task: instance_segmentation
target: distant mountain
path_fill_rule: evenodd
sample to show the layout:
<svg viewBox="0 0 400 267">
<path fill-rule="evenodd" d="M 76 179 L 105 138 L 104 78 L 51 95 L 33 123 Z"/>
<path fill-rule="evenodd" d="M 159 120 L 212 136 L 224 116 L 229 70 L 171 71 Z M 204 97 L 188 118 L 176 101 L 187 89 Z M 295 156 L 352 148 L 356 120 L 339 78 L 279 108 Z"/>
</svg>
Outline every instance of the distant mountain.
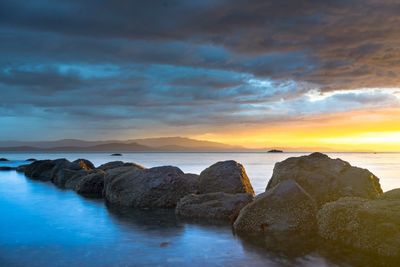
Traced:
<svg viewBox="0 0 400 267">
<path fill-rule="evenodd" d="M 36 152 L 34 151 L 43 152 L 123 152 L 146 151 L 157 151 L 180 152 L 199 151 L 203 152 L 234 151 L 244 151 L 248 149 L 242 147 L 229 145 L 220 143 L 193 139 L 181 137 L 164 137 L 160 138 L 137 139 L 122 141 L 88 141 L 72 139 L 66 139 L 54 141 L 26 142 L 16 141 L 0 142 L 0 151 L 11 151 L 21 152 L 25 151 Z"/>
<path fill-rule="evenodd" d="M 143 145 L 156 148 L 163 147 L 170 147 L 171 150 L 174 146 L 177 148 L 183 148 L 185 149 L 190 148 L 194 148 L 199 149 L 197 148 L 212 149 L 246 149 L 243 147 L 237 146 L 233 146 L 221 143 L 201 140 L 192 139 L 183 137 L 162 137 L 158 138 L 154 138 L 138 139 L 129 140 L 129 142 L 134 142 Z"/>
</svg>

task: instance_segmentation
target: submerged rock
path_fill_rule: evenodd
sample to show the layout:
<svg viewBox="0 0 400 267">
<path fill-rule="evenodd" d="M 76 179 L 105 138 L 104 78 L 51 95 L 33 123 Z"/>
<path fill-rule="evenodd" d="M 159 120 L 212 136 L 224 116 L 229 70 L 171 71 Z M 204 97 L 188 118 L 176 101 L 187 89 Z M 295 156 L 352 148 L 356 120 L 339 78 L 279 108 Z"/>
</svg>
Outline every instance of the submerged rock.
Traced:
<svg viewBox="0 0 400 267">
<path fill-rule="evenodd" d="M 307 156 L 295 157 L 289 158 L 281 162 L 276 163 L 272 176 L 266 189 L 271 189 L 283 181 L 293 179 L 308 193 L 315 199 L 320 206 L 328 202 L 336 200 L 342 197 L 349 196 L 368 198 L 375 198 L 382 194 L 382 190 L 377 177 L 367 170 L 352 166 L 347 162 L 340 159 L 330 159 L 327 155 L 320 153 L 314 153 Z"/>
<path fill-rule="evenodd" d="M 4 166 L 0 166 L 0 171 L 8 171 L 15 170 L 18 168 L 16 167 Z"/>
<path fill-rule="evenodd" d="M 8 162 L 9 160 L 5 158 L 0 158 L 0 162 Z"/>
<path fill-rule="evenodd" d="M 238 216 L 239 212 L 242 208 L 253 200 L 254 196 L 251 194 L 245 193 L 235 194 L 231 194 L 220 192 L 215 193 L 201 194 L 190 194 L 180 199 L 180 200 L 177 204 L 175 212 L 180 216 L 190 218 L 195 218 L 225 220 L 233 221 Z"/>
<path fill-rule="evenodd" d="M 318 213 L 318 220 L 319 234 L 323 237 L 329 240 L 343 243 L 369 253 L 392 257 L 400 257 L 400 198 L 393 198 L 393 192 L 387 195 L 390 197 L 372 200 L 357 198 L 343 198 L 337 201 L 325 204 Z"/>
<path fill-rule="evenodd" d="M 275 187 L 270 189 L 256 197 L 253 202 L 244 207 L 240 212 L 238 217 L 233 225 L 236 232 L 251 233 L 258 233 L 295 232 L 300 233 L 314 231 L 316 228 L 316 221 L 315 217 L 317 208 L 315 201 L 302 187 L 293 180 L 284 180 Z"/>
<path fill-rule="evenodd" d="M 114 178 L 106 177 L 105 195 L 106 199 L 109 203 L 124 206 L 143 208 L 174 208 L 181 197 L 194 192 L 193 176 L 187 177 L 179 168 L 171 166 L 164 166 L 147 169 L 142 169 L 131 167 L 131 170 L 121 172 L 116 174 L 112 174 Z M 120 168 L 111 170 L 115 171 Z"/>
<path fill-rule="evenodd" d="M 218 162 L 209 167 L 201 172 L 199 179 L 199 191 L 201 194 L 218 192 L 233 193 L 248 193 L 254 195 L 254 191 L 247 175 L 244 166 L 232 160 L 227 161 Z"/>
</svg>

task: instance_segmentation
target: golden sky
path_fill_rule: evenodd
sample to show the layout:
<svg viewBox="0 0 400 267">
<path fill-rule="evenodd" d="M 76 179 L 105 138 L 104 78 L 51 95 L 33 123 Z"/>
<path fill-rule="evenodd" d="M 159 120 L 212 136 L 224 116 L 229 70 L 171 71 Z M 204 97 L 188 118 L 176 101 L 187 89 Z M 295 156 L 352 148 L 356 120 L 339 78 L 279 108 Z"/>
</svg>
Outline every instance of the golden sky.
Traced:
<svg viewBox="0 0 400 267">
<path fill-rule="evenodd" d="M 208 134 L 193 136 L 195 138 L 232 144 L 255 148 L 266 147 L 274 147 L 289 148 L 295 150 L 313 149 L 341 151 L 376 151 L 389 152 L 400 151 L 400 108 L 392 108 L 390 109 L 368 109 L 306 117 L 295 120 L 264 126 L 250 128 L 242 127 L 240 130 L 228 129 L 224 132 L 213 134 Z"/>
</svg>

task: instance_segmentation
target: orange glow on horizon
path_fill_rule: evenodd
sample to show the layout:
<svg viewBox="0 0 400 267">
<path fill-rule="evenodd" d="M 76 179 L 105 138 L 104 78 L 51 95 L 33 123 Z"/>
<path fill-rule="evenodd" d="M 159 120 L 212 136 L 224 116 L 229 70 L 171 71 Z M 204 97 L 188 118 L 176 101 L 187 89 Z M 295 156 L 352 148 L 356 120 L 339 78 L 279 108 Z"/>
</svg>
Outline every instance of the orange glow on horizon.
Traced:
<svg viewBox="0 0 400 267">
<path fill-rule="evenodd" d="M 317 116 L 306 117 L 292 121 L 281 122 L 257 127 L 253 125 L 243 126 L 240 128 L 226 129 L 217 133 L 214 133 L 192 136 L 193 138 L 230 144 L 244 146 L 250 148 L 284 148 L 295 151 L 313 150 L 330 151 L 367 151 L 390 152 L 400 151 L 400 109 L 395 109 L 362 110 Z"/>
</svg>

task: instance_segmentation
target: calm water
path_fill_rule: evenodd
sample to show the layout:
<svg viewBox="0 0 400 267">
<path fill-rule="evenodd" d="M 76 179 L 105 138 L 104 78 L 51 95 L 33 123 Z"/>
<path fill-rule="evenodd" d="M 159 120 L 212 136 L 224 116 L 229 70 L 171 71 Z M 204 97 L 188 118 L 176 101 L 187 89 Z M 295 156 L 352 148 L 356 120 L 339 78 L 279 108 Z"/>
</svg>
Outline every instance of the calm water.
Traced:
<svg viewBox="0 0 400 267">
<path fill-rule="evenodd" d="M 150 211 L 124 211 L 107 208 L 101 200 L 92 200 L 83 198 L 73 192 L 58 189 L 50 183 L 37 182 L 27 179 L 21 174 L 12 171 L 0 173 L 0 266 L 193 266 L 328 266 L 343 265 L 344 262 L 321 251 L 307 251 L 299 253 L 282 253 L 256 246 L 234 236 L 229 226 L 197 224 L 179 221 L 170 210 Z M 197 173 L 218 160 L 234 159 L 244 164 L 257 193 L 263 192 L 276 162 L 297 154 L 225 153 L 138 153 L 126 154 L 121 157 L 111 157 L 107 154 L 97 153 L 93 154 L 4 154 L 0 156 L 15 160 L 11 163 L 0 163 L 0 165 L 21 165 L 24 159 L 32 157 L 39 159 L 64 157 L 73 160 L 80 158 L 87 158 L 97 165 L 114 160 L 135 162 L 148 167 L 164 165 L 176 165 L 186 172 Z M 380 177 L 382 186 L 385 191 L 400 186 L 400 167 L 400 154 L 380 154 L 346 153 L 344 154 L 328 154 L 332 157 L 339 157 L 357 166 L 367 168 Z"/>
</svg>

